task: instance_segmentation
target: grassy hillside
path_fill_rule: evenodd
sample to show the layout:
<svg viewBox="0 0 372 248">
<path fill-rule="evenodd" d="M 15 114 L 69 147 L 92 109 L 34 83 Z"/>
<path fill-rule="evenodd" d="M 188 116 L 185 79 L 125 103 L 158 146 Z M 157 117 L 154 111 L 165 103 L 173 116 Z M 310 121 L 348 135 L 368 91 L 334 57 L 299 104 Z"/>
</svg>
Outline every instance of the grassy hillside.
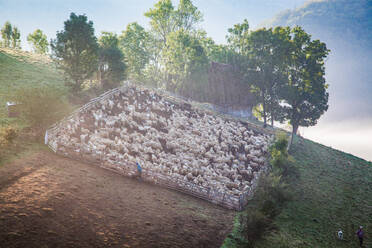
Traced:
<svg viewBox="0 0 372 248">
<path fill-rule="evenodd" d="M 372 163 L 366 161 L 350 155 L 302 138 L 296 138 L 292 152 L 300 176 L 290 182 L 290 188 L 293 193 L 293 198 L 274 221 L 278 229 L 265 234 L 265 239 L 255 246 L 260 248 L 301 247 L 347 248 L 352 247 L 358 247 L 358 241 L 355 234 L 359 226 L 363 224 L 366 234 L 365 247 L 372 247 Z M 339 229 L 343 231 L 345 240 L 341 241 L 336 238 L 336 234 Z"/>
<path fill-rule="evenodd" d="M 5 105 L 6 99 L 11 92 L 13 87 L 28 84 L 54 84 L 64 88 L 64 82 L 62 73 L 56 69 L 49 57 L 45 56 L 17 50 L 0 48 L 0 120 L 6 120 L 6 112 Z"/>
</svg>

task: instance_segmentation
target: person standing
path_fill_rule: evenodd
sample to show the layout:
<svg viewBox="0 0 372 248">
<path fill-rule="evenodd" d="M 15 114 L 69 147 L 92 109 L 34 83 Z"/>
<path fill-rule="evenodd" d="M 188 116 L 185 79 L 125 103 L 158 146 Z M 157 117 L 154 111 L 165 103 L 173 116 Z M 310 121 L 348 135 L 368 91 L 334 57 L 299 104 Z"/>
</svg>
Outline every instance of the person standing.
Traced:
<svg viewBox="0 0 372 248">
<path fill-rule="evenodd" d="M 137 162 L 136 162 L 138 174 L 138 178 L 141 179 L 142 173 L 142 169 L 139 163 Z"/>
<path fill-rule="evenodd" d="M 358 231 L 356 233 L 359 239 L 360 245 L 361 248 L 363 244 L 363 238 L 364 234 L 363 230 L 363 226 L 360 226 Z"/>
</svg>

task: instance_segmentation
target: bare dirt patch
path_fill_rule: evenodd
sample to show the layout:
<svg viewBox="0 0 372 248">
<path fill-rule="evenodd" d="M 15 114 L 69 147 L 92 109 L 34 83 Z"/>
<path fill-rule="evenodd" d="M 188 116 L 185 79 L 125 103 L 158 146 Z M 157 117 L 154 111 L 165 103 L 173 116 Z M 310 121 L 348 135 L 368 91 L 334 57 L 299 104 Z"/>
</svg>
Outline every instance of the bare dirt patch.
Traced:
<svg viewBox="0 0 372 248">
<path fill-rule="evenodd" d="M 173 191 L 125 177 L 97 167 L 60 157 L 45 151 L 41 151 L 0 168 L 0 247 L 155 247 L 219 247 L 231 229 L 235 213 L 204 201 Z"/>
</svg>

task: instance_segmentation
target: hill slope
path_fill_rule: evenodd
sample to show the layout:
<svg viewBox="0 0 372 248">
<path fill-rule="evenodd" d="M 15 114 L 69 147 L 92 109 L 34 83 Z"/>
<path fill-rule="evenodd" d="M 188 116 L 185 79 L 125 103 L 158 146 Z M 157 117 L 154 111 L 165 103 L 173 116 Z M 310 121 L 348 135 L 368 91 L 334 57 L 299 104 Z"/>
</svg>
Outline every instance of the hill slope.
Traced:
<svg viewBox="0 0 372 248">
<path fill-rule="evenodd" d="M 51 60 L 46 55 L 39 55 L 27 52 L 17 50 L 0 48 L 0 119 L 6 118 L 5 106 L 6 98 L 14 87 L 27 84 L 33 85 L 42 83 L 55 84 L 64 87 L 64 79 L 62 73 L 56 69 Z"/>
<path fill-rule="evenodd" d="M 291 189 L 294 193 L 294 198 L 277 218 L 275 223 L 279 228 L 279 233 L 273 240 L 270 235 L 268 240 L 261 243 L 256 247 L 321 247 L 328 248 L 357 247 L 358 241 L 355 233 L 359 225 L 363 225 L 369 238 L 372 232 L 372 164 L 366 161 L 356 157 L 302 138 L 296 138 L 292 153 L 296 161 L 296 166 L 300 174 L 298 179 L 290 183 Z M 345 241 L 336 240 L 336 233 L 340 228 L 343 232 Z M 365 246 L 370 247 L 372 240 L 367 237 L 365 241 Z M 280 246 L 280 240 L 286 246 Z"/>
</svg>

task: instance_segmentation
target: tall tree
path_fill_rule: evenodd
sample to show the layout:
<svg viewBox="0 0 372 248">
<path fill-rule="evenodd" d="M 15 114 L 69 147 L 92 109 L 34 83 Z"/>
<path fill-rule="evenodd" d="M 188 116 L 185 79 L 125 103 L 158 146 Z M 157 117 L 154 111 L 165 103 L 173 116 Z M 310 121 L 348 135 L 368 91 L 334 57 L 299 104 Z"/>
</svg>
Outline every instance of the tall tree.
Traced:
<svg viewBox="0 0 372 248">
<path fill-rule="evenodd" d="M 125 77 L 125 69 L 126 67 L 124 63 L 124 56 L 122 52 L 119 47 L 119 40 L 116 34 L 109 32 L 103 32 L 99 40 L 99 47 L 100 45 L 99 54 L 99 62 L 98 73 L 100 82 L 104 89 L 112 88 L 120 84 L 120 83 Z"/>
<path fill-rule="evenodd" d="M 283 112 L 285 119 L 290 121 L 292 128 L 292 135 L 289 148 L 293 140 L 293 137 L 297 132 L 299 126 L 311 126 L 315 125 L 320 117 L 328 108 L 328 98 L 327 85 L 324 77 L 325 73 L 324 61 L 330 50 L 327 49 L 326 44 L 316 40 L 311 41 L 311 36 L 304 31 L 301 27 L 296 27 L 291 30 L 291 41 L 290 64 L 288 68 L 288 81 L 281 93 Z"/>
<path fill-rule="evenodd" d="M 21 36 L 20 32 L 18 28 L 14 26 L 13 28 L 12 35 L 12 47 L 15 48 L 21 48 L 21 43 L 20 36 Z"/>
<path fill-rule="evenodd" d="M 167 40 L 167 36 L 171 33 L 182 29 L 184 33 L 185 32 L 190 32 L 196 30 L 196 25 L 201 22 L 203 17 L 201 12 L 193 4 L 191 0 L 180 0 L 180 1 L 176 10 L 171 0 L 161 0 L 156 3 L 152 9 L 145 13 L 146 17 L 150 18 L 150 23 L 152 30 L 159 39 L 165 44 Z"/>
<path fill-rule="evenodd" d="M 2 45 L 5 47 L 11 47 L 12 35 L 13 31 L 11 23 L 8 20 L 4 25 L 2 29 L 1 30 L 1 35 L 3 40 Z"/>
<path fill-rule="evenodd" d="M 250 33 L 249 38 L 249 54 L 248 58 L 250 70 L 255 73 L 255 77 L 251 77 L 253 90 L 258 94 L 259 101 L 262 105 L 264 124 L 265 126 L 267 117 L 270 117 L 272 127 L 275 120 L 280 120 L 279 101 L 280 103 L 279 92 L 285 83 L 285 69 L 288 65 L 289 39 L 290 29 L 288 28 L 277 27 L 273 30 L 264 28 Z"/>
<path fill-rule="evenodd" d="M 27 41 L 31 44 L 35 53 L 44 54 L 45 54 L 48 52 L 48 48 L 49 44 L 47 40 L 47 36 L 39 29 L 36 29 L 33 33 L 28 35 L 27 37 Z"/>
<path fill-rule="evenodd" d="M 194 94 L 191 88 L 196 86 L 194 85 L 198 80 L 201 84 L 204 80 L 200 78 L 207 75 L 208 58 L 202 45 L 198 39 L 190 34 L 181 29 L 170 34 L 163 52 L 163 61 L 165 68 L 169 75 L 170 80 L 168 82 L 167 89 L 174 92 L 177 92 L 183 95 L 190 94 Z"/>
<path fill-rule="evenodd" d="M 152 8 L 144 14 L 146 17 L 150 18 L 150 23 L 151 27 L 154 32 L 163 43 L 164 45 L 166 42 L 168 34 L 174 31 L 176 26 L 176 24 L 175 13 L 173 4 L 171 0 L 161 0 L 155 4 L 153 9 Z"/>
<path fill-rule="evenodd" d="M 64 22 L 64 30 L 57 33 L 57 38 L 51 41 L 52 57 L 55 58 L 60 67 L 64 70 L 65 74 L 74 82 L 67 82 L 72 88 L 73 92 L 80 92 L 82 83 L 91 76 L 97 70 L 98 64 L 98 46 L 97 39 L 94 34 L 93 21 L 88 21 L 85 15 L 77 15 L 74 13 L 70 13 L 70 19 Z"/>
<path fill-rule="evenodd" d="M 128 67 L 128 75 L 131 79 L 140 80 L 143 78 L 143 71 L 145 67 L 149 62 L 150 56 L 149 48 L 150 38 L 150 34 L 141 26 L 135 22 L 127 25 L 126 30 L 121 33 L 119 45 L 123 51 L 125 55 L 125 60 Z"/>
<path fill-rule="evenodd" d="M 178 7 L 175 13 L 176 22 L 176 26 L 178 29 L 182 29 L 187 32 L 192 30 L 195 29 L 195 25 L 196 25 L 202 21 L 203 17 L 202 13 L 198 10 L 196 6 L 194 6 L 191 0 L 180 0 Z"/>
</svg>

